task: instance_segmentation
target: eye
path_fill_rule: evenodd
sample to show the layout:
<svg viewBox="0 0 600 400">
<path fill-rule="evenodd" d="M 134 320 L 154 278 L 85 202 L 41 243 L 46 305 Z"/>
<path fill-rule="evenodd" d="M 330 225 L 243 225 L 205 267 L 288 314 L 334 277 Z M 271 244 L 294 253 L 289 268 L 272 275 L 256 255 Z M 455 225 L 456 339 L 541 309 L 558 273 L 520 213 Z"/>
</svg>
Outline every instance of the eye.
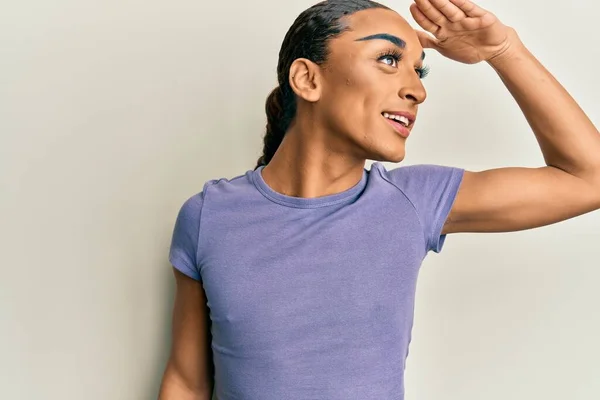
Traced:
<svg viewBox="0 0 600 400">
<path fill-rule="evenodd" d="M 396 68 L 398 67 L 398 64 L 402 58 L 402 54 L 398 51 L 395 49 L 389 49 L 379 54 L 377 60 L 391 67 Z"/>
<path fill-rule="evenodd" d="M 419 76 L 420 79 L 424 79 L 429 73 L 430 71 L 430 67 L 428 66 L 422 66 L 424 67 L 419 67 L 415 69 L 415 70 Z"/>
<path fill-rule="evenodd" d="M 393 67 L 397 67 L 398 61 L 395 57 L 391 56 L 385 56 L 379 59 L 381 61 L 388 65 Z"/>
</svg>

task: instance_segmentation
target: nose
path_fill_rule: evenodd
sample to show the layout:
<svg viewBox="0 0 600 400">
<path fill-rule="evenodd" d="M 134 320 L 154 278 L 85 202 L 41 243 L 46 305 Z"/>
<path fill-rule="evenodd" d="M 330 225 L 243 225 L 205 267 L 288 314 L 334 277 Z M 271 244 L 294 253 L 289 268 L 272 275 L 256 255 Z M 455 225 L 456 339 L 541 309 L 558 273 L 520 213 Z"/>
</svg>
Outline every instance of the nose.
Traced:
<svg viewBox="0 0 600 400">
<path fill-rule="evenodd" d="M 422 81 L 414 71 L 410 76 L 404 76 L 402 80 L 403 84 L 398 94 L 401 98 L 412 102 L 416 104 L 420 104 L 424 102 L 427 96 L 427 93 Z"/>
</svg>

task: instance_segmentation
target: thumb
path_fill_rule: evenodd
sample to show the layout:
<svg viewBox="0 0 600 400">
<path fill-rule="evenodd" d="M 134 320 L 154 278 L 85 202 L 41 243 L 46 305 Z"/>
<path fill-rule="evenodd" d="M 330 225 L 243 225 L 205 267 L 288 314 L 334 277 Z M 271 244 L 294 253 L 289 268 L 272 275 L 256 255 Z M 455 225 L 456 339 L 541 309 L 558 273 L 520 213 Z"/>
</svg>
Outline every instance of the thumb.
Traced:
<svg viewBox="0 0 600 400">
<path fill-rule="evenodd" d="M 439 50 L 439 42 L 438 40 L 427 33 L 423 31 L 419 31 L 417 30 L 416 32 L 419 40 L 423 48 L 431 48 L 437 50 Z"/>
</svg>

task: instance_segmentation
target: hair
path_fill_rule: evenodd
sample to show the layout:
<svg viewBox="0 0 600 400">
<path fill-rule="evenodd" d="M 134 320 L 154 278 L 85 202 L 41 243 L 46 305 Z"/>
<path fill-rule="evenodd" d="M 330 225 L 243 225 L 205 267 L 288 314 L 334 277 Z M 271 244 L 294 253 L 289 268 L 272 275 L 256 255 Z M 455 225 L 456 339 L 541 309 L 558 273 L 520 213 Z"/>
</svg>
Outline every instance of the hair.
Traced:
<svg viewBox="0 0 600 400">
<path fill-rule="evenodd" d="M 266 132 L 264 136 L 263 155 L 258 159 L 256 168 L 269 163 L 280 145 L 296 113 L 296 97 L 289 83 L 290 66 L 297 58 L 304 58 L 320 65 L 326 61 L 328 54 L 328 42 L 349 29 L 347 25 L 343 23 L 342 18 L 347 17 L 359 11 L 376 8 L 390 9 L 387 7 L 371 0 L 325 0 L 311 7 L 300 14 L 288 31 L 283 41 L 279 54 L 277 69 L 278 86 L 268 96 L 265 107 L 267 118 Z"/>
</svg>

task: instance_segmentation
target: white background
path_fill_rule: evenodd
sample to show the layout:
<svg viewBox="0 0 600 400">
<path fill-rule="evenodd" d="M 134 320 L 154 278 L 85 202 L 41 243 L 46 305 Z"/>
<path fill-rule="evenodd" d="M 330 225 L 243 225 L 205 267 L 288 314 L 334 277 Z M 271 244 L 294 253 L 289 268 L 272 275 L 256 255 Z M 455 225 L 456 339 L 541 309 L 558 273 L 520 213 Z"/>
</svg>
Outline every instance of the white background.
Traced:
<svg viewBox="0 0 600 400">
<path fill-rule="evenodd" d="M 237 176 L 253 168 L 262 148 L 265 98 L 276 83 L 277 56 L 283 36 L 297 15 L 314 1 L 220 1 L 164 0 L 44 1 L 22 0 L 3 3 L 0 21 L 0 399 L 47 399 L 124 400 L 156 398 L 168 351 L 171 309 L 174 284 L 167 254 L 176 213 L 185 199 L 201 190 L 207 179 Z M 443 252 L 426 259 L 419 280 L 414 331 L 406 375 L 407 400 L 600 399 L 600 290 L 600 211 L 559 224 L 530 231 L 505 234 L 463 234 L 449 237 Z M 425 80 L 429 95 L 407 148 L 406 164 L 433 163 L 477 170 L 506 166 L 542 166 L 543 158 L 520 110 L 491 68 L 485 64 L 470 66 L 455 63 L 429 51 L 430 76 Z M 485 0 L 480 3 L 518 31 L 524 42 L 567 88 L 597 125 L 600 121 L 598 105 L 600 49 L 598 35 L 599 3 L 589 0 L 550 2 L 542 0 Z M 410 19 L 408 0 L 386 2 Z"/>
</svg>

